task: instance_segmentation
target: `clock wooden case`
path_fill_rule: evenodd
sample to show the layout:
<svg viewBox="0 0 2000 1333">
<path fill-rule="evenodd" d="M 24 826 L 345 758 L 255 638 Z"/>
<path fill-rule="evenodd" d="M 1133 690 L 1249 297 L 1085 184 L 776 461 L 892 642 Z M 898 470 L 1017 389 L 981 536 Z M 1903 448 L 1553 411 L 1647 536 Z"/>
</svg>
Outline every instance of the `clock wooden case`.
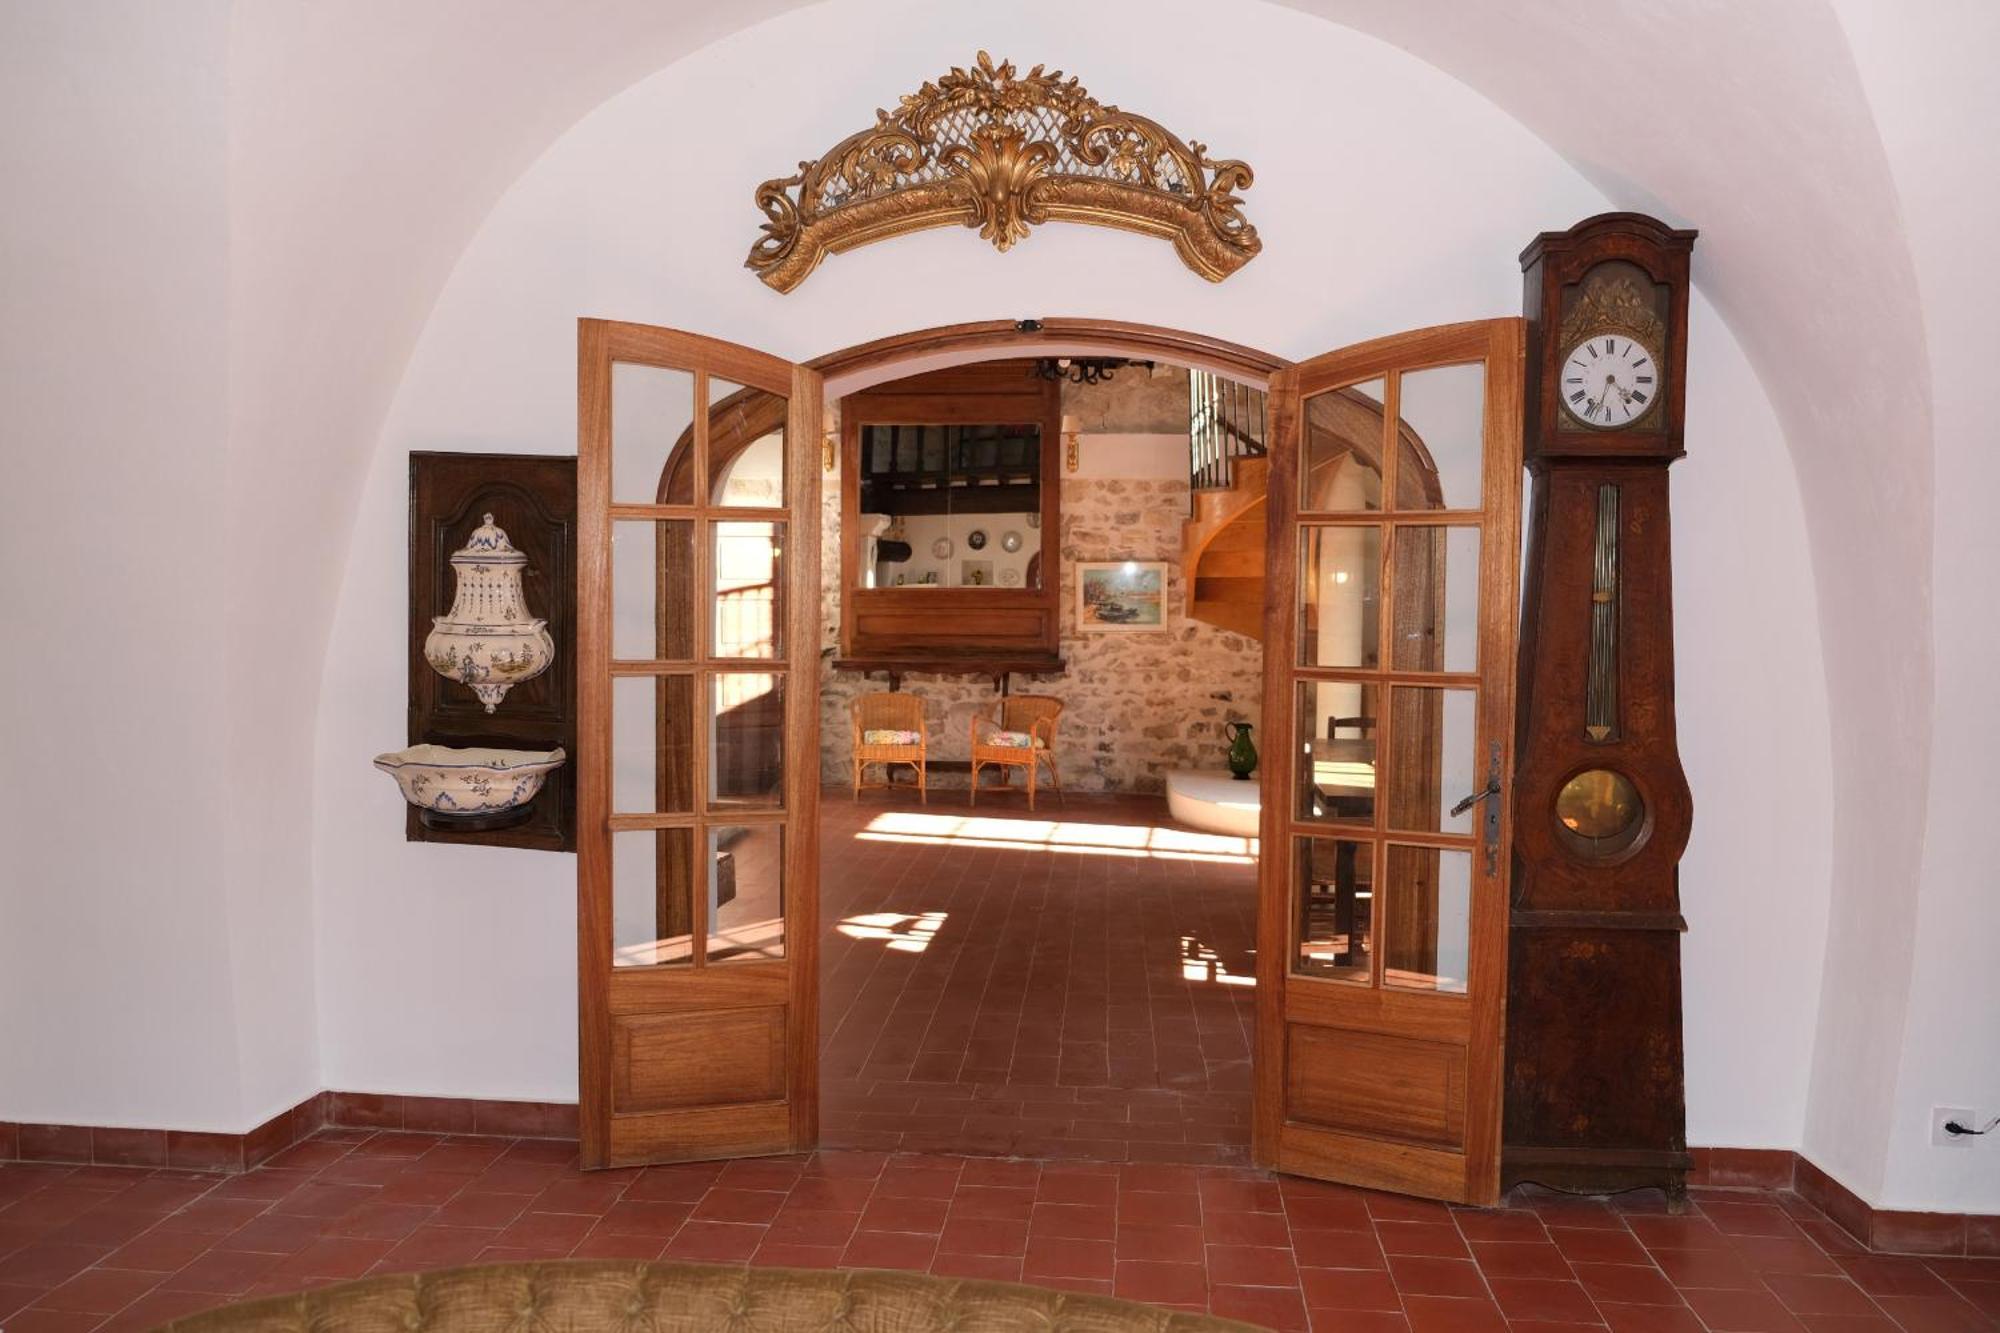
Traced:
<svg viewBox="0 0 2000 1333">
<path fill-rule="evenodd" d="M 1656 1185 L 1680 1199 L 1690 1162 L 1685 1143 L 1678 864 L 1692 825 L 1692 801 L 1676 748 L 1668 466 L 1682 456 L 1689 260 L 1696 233 L 1620 212 L 1540 236 L 1522 253 L 1530 361 L 1526 457 L 1533 481 L 1521 641 L 1502 1185 L 1528 1182 L 1589 1193 Z"/>
</svg>

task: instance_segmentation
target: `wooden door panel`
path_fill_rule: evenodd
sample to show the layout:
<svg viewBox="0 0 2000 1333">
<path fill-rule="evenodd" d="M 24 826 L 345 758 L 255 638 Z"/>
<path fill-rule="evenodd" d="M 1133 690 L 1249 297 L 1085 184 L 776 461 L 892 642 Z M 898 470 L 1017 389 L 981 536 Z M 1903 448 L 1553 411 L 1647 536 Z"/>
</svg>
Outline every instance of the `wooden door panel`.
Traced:
<svg viewBox="0 0 2000 1333">
<path fill-rule="evenodd" d="M 820 378 L 814 373 L 749 349 L 650 326 L 588 320 L 579 322 L 579 899 L 579 1091 L 582 1165 L 594 1167 L 798 1151 L 817 1139 L 817 766 L 818 736 Z M 613 716 L 613 682 L 639 678 L 620 700 L 660 700 Z M 614 813 L 613 771 L 623 779 Z"/>
<path fill-rule="evenodd" d="M 1279 1170 L 1456 1201 L 1491 1202 L 1497 1195 L 1506 933 L 1507 821 L 1497 815 L 1511 777 L 1524 351 L 1523 321 L 1499 320 L 1415 331 L 1304 362 L 1273 379 L 1267 538 L 1265 729 L 1293 742 L 1268 748 L 1261 833 L 1254 1156 Z M 1344 448 L 1323 451 L 1308 494 L 1301 494 L 1302 427 L 1337 408 Z M 1446 529 L 1477 530 L 1477 563 L 1462 545 L 1455 570 Z M 1455 818 L 1447 810 L 1491 780 L 1497 792 Z M 1338 839 L 1337 856 L 1302 855 L 1308 839 Z M 1476 626 L 1460 604 L 1469 578 L 1477 586 Z M 1464 669 L 1466 636 L 1476 636 L 1476 670 Z"/>
<path fill-rule="evenodd" d="M 794 1119 L 791 1107 L 783 1101 L 646 1113 L 612 1115 L 606 1128 L 606 1166 L 615 1167 L 771 1154 L 772 1144 L 789 1142 Z"/>
<path fill-rule="evenodd" d="M 620 1113 L 784 1100 L 786 1081 L 786 1012 L 783 1006 L 662 1013 L 616 1018 L 614 1030 L 614 1111 Z"/>
<path fill-rule="evenodd" d="M 1287 1094 L 1286 1120 L 1391 1139 L 1406 1139 L 1450 1148 L 1462 1142 L 1465 1116 L 1465 1044 L 1290 1022 L 1286 1055 Z"/>
</svg>

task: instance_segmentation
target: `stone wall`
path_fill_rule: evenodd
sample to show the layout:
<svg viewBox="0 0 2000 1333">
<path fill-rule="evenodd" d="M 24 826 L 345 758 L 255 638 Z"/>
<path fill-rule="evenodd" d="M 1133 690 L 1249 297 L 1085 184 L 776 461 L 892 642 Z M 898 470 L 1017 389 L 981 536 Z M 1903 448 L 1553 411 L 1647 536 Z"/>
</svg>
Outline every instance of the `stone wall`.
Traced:
<svg viewBox="0 0 2000 1333">
<path fill-rule="evenodd" d="M 1064 676 L 1014 682 L 1017 691 L 1053 694 L 1066 702 L 1056 750 L 1063 785 L 1079 791 L 1161 791 L 1168 769 L 1224 766 L 1225 722 L 1260 720 L 1262 653 L 1260 643 L 1185 616 L 1186 594 L 1179 562 L 1182 524 L 1188 513 L 1189 489 L 1184 477 L 1115 478 L 1065 475 L 1061 498 L 1061 652 L 1069 666 Z M 1168 626 L 1164 632 L 1078 634 L 1075 625 L 1075 562 L 1122 559 L 1167 561 L 1170 571 Z M 995 704 L 992 680 L 914 675 L 903 678 L 903 689 L 924 698 L 933 759 L 967 759 L 971 715 Z M 851 782 L 851 700 L 858 694 L 885 688 L 883 679 L 833 672 L 828 655 L 822 666 L 822 776 L 830 786 Z M 837 475 L 823 479 L 823 631 L 827 648 L 838 644 L 840 488 Z M 933 786 L 964 786 L 964 774 L 937 774 Z"/>
</svg>

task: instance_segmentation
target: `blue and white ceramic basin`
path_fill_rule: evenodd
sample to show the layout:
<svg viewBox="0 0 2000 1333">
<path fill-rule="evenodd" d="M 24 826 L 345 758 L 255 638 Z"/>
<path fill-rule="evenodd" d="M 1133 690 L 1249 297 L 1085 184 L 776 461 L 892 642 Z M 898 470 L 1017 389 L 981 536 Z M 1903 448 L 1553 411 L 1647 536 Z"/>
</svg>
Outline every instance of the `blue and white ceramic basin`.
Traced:
<svg viewBox="0 0 2000 1333">
<path fill-rule="evenodd" d="M 545 751 L 451 747 L 423 744 L 376 756 L 374 765 L 394 778 L 410 805 L 445 815 L 482 815 L 514 809 L 529 803 L 540 790 L 547 775 L 567 761 L 562 748 Z"/>
</svg>

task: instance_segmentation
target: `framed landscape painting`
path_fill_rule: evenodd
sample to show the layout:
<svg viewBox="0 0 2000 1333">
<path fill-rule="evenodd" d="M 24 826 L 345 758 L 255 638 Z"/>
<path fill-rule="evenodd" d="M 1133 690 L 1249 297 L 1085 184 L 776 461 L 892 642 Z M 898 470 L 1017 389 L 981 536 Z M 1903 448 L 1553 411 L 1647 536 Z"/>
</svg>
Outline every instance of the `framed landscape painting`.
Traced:
<svg viewBox="0 0 2000 1333">
<path fill-rule="evenodd" d="M 1163 632 L 1166 628 L 1168 565 L 1164 562 L 1080 562 L 1076 565 L 1077 583 L 1076 623 L 1080 632 Z"/>
</svg>

